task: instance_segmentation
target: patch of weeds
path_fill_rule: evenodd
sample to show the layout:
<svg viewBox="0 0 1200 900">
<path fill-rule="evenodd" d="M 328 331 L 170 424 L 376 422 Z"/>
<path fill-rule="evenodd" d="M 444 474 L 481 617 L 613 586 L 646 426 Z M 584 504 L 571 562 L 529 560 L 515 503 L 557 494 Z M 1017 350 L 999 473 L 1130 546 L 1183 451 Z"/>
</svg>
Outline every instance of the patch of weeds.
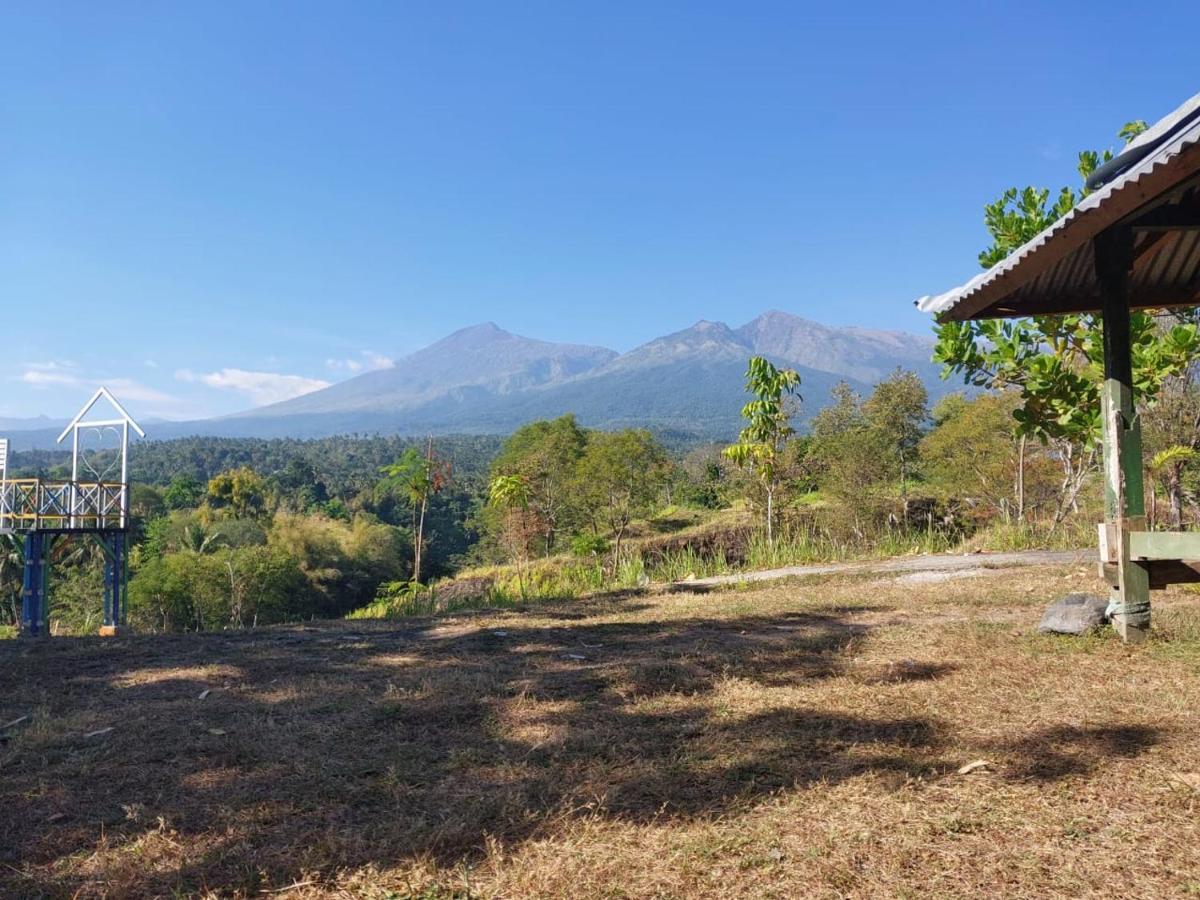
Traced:
<svg viewBox="0 0 1200 900">
<path fill-rule="evenodd" d="M 473 900 L 477 896 L 468 889 L 447 887 L 435 884 L 414 890 L 387 891 L 379 895 L 379 900 Z"/>
<path fill-rule="evenodd" d="M 930 831 L 936 835 L 954 836 L 975 834 L 983 829 L 983 823 L 977 820 L 970 819 L 955 815 L 943 818 L 935 824 L 930 824 Z"/>
<path fill-rule="evenodd" d="M 1090 822 L 1085 819 L 1073 819 L 1063 827 L 1063 834 L 1067 839 L 1076 840 L 1087 838 L 1093 833 L 1094 829 Z"/>
</svg>

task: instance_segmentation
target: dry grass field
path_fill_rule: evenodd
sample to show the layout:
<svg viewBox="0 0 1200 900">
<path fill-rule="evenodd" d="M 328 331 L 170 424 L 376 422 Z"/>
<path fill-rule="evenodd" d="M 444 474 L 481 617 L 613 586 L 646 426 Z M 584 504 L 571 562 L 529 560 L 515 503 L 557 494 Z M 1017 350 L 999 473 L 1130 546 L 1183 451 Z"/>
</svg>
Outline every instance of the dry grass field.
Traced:
<svg viewBox="0 0 1200 900">
<path fill-rule="evenodd" d="M 1037 636 L 1032 630 L 1046 601 L 1070 590 L 1098 588 L 1090 563 L 933 579 L 860 575 L 711 591 L 644 592 L 404 623 L 345 622 L 202 636 L 57 639 L 34 647 L 9 640 L 0 647 L 0 723 L 29 717 L 4 729 L 0 752 L 0 895 L 21 896 L 552 897 L 777 897 L 1186 896 L 1200 891 L 1200 595 L 1179 591 L 1156 596 L 1158 633 L 1148 645 L 1131 650 L 1107 634 L 1078 639 Z"/>
</svg>

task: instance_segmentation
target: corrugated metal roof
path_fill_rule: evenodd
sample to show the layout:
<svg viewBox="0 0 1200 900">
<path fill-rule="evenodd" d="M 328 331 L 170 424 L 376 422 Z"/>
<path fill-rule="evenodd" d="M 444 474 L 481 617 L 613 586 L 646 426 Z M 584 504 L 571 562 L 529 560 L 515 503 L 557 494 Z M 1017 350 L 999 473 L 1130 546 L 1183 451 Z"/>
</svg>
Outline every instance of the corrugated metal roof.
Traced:
<svg viewBox="0 0 1200 900">
<path fill-rule="evenodd" d="M 1080 201 L 1072 210 L 999 263 L 954 290 L 917 300 L 918 309 L 947 319 L 1021 316 L 1030 312 L 1095 310 L 1099 304 L 1099 291 L 1094 269 L 1092 238 L 1111 225 L 1174 193 L 1173 201 L 1200 199 L 1200 188 L 1189 183 L 1200 170 L 1200 93 L 1130 144 L 1121 155 L 1135 151 L 1176 128 L 1180 129 L 1130 168 Z M 1130 282 L 1131 306 L 1191 305 L 1200 297 L 1200 233 L 1182 231 L 1166 233 L 1139 233 L 1134 251 L 1136 264 Z"/>
</svg>

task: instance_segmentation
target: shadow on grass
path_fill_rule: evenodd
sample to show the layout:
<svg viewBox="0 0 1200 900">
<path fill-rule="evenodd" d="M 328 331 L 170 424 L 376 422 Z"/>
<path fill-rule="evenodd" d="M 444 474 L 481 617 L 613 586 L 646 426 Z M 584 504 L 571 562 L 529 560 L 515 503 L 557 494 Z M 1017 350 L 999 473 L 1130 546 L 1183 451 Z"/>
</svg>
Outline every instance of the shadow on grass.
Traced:
<svg viewBox="0 0 1200 900">
<path fill-rule="evenodd" d="M 48 703 L 51 725 L 29 729 L 4 750 L 0 821 L 0 890 L 7 896 L 251 892 L 369 864 L 383 868 L 425 858 L 448 864 L 481 855 L 492 838 L 510 846 L 547 836 L 575 820 L 596 816 L 630 822 L 717 817 L 782 788 L 835 783 L 871 772 L 912 778 L 942 768 L 943 726 L 932 717 L 851 715 L 814 708 L 772 706 L 761 688 L 814 683 L 848 675 L 857 641 L 869 630 L 851 616 L 883 608 L 863 605 L 818 612 L 626 622 L 555 619 L 550 608 L 535 611 L 547 627 L 508 624 L 490 631 L 458 617 L 401 625 L 359 622 L 224 635 L 71 641 L 0 655 L 0 671 L 15 688 L 0 700 L 0 721 Z M 1055 752 L 1062 774 L 1116 748 L 1146 746 L 1132 734 L 1079 736 L 1036 735 L 1030 750 L 1042 753 L 1044 777 L 1053 777 Z M 876 676 L 881 683 L 935 680 L 954 671 L 951 665 L 913 662 Z M 195 667 L 216 665 L 218 674 L 204 680 Z M 104 854 L 88 865 L 80 862 L 100 848 Z M 615 609 L 596 605 L 592 619 Z"/>
<path fill-rule="evenodd" d="M 1160 730 L 1143 726 L 1129 725 L 1125 726 L 1055 726 L 1042 729 L 1013 741 L 1002 744 L 998 749 L 1013 755 L 1014 761 L 1008 772 L 1010 778 L 1016 780 L 1053 781 L 1071 776 L 1088 774 L 1111 758 L 1130 758 L 1139 756 L 1160 741 Z"/>
</svg>

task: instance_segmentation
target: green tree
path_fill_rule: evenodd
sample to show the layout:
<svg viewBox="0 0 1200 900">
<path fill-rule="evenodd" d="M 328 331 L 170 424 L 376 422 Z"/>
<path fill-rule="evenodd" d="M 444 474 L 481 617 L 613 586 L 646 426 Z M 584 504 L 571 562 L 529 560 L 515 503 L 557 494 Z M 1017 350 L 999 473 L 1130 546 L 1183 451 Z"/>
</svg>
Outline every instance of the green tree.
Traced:
<svg viewBox="0 0 1200 900">
<path fill-rule="evenodd" d="M 205 496 L 205 486 L 192 475 L 178 475 L 173 478 L 163 494 L 163 501 L 168 509 L 173 510 L 192 508 L 198 506 Z"/>
<path fill-rule="evenodd" d="M 822 490 L 838 501 L 837 507 L 852 519 L 855 532 L 861 537 L 866 532 L 864 518 L 874 517 L 880 487 L 896 475 L 898 460 L 883 431 L 872 424 L 864 411 L 865 403 L 845 382 L 836 384 L 832 392 L 834 402 L 820 411 L 812 421 L 812 439 L 809 451 L 812 469 Z"/>
<path fill-rule="evenodd" d="M 1150 459 L 1148 466 L 1151 488 L 1152 520 L 1157 520 L 1157 487 L 1161 486 L 1168 499 L 1172 528 L 1182 528 L 1186 475 L 1197 468 L 1196 463 L 1200 458 L 1200 388 L 1197 384 L 1195 366 L 1181 375 L 1165 382 L 1154 405 L 1143 411 L 1142 416 L 1146 450 Z"/>
<path fill-rule="evenodd" d="M 131 514 L 139 519 L 145 521 L 163 515 L 167 509 L 162 492 L 153 486 L 141 483 L 134 483 L 131 488 L 129 505 Z"/>
<path fill-rule="evenodd" d="M 449 483 L 450 471 L 448 464 L 435 455 L 431 437 L 424 455 L 411 446 L 394 463 L 381 469 L 388 484 L 398 490 L 408 501 L 412 510 L 413 556 L 413 580 L 419 583 L 421 579 L 423 554 L 426 543 L 426 518 L 431 498 L 442 491 Z"/>
<path fill-rule="evenodd" d="M 1182 504 L 1183 488 L 1183 478 L 1186 468 L 1198 458 L 1197 450 L 1191 446 L 1173 445 L 1153 455 L 1148 467 L 1152 476 L 1160 481 L 1169 501 L 1170 517 L 1170 525 L 1175 530 L 1181 530 L 1183 526 Z M 1157 493 L 1152 504 L 1152 522 L 1157 518 L 1156 501 Z"/>
<path fill-rule="evenodd" d="M 264 516 L 267 512 L 269 494 L 267 485 L 262 476 L 248 466 L 244 466 L 219 473 L 209 482 L 207 492 L 207 504 L 211 509 L 223 511 L 237 518 L 255 518 Z"/>
<path fill-rule="evenodd" d="M 878 384 L 863 408 L 866 419 L 879 433 L 882 443 L 886 446 L 888 456 L 896 462 L 902 496 L 907 502 L 907 487 L 911 464 L 929 418 L 928 393 L 924 385 L 914 373 L 898 369 L 893 375 Z"/>
<path fill-rule="evenodd" d="M 765 525 L 768 544 L 773 545 L 775 496 L 781 480 L 781 463 L 788 441 L 795 433 L 786 399 L 795 396 L 801 378 L 795 370 L 778 368 L 763 357 L 752 357 L 749 361 L 746 377 L 746 390 L 755 397 L 743 407 L 741 414 L 748 424 L 740 432 L 738 442 L 723 450 L 726 457 L 755 474 L 765 494 Z"/>
<path fill-rule="evenodd" d="M 531 490 L 527 478 L 522 475 L 497 475 L 489 482 L 488 501 L 490 506 L 502 512 L 501 541 L 516 563 L 520 596 L 525 599 L 524 565 L 530 554 L 532 539 L 542 531 L 530 507 Z"/>
<path fill-rule="evenodd" d="M 994 514 L 1008 520 L 1012 517 L 1021 518 L 1023 502 L 1022 452 L 1024 439 L 1016 436 L 1012 410 L 1020 400 L 1014 392 L 1004 393 L 988 393 L 969 400 L 959 394 L 948 395 L 934 410 L 935 427 L 920 443 L 920 453 L 926 477 L 932 486 L 950 496 L 961 498 L 987 515 Z"/>
<path fill-rule="evenodd" d="M 524 478 L 528 486 L 528 507 L 542 528 L 543 550 L 546 554 L 553 552 L 559 532 L 570 531 L 581 510 L 572 489 L 578 463 L 583 455 L 589 436 L 569 413 L 555 420 L 533 422 L 521 427 L 506 440 L 491 467 L 491 478 L 503 475 L 516 475 Z"/>
<path fill-rule="evenodd" d="M 658 500 L 670 470 L 670 464 L 665 452 L 647 430 L 628 429 L 617 432 L 593 432 L 578 466 L 578 492 L 587 506 L 612 531 L 614 560 L 621 561 L 622 542 L 633 518 L 649 514 Z"/>
</svg>

